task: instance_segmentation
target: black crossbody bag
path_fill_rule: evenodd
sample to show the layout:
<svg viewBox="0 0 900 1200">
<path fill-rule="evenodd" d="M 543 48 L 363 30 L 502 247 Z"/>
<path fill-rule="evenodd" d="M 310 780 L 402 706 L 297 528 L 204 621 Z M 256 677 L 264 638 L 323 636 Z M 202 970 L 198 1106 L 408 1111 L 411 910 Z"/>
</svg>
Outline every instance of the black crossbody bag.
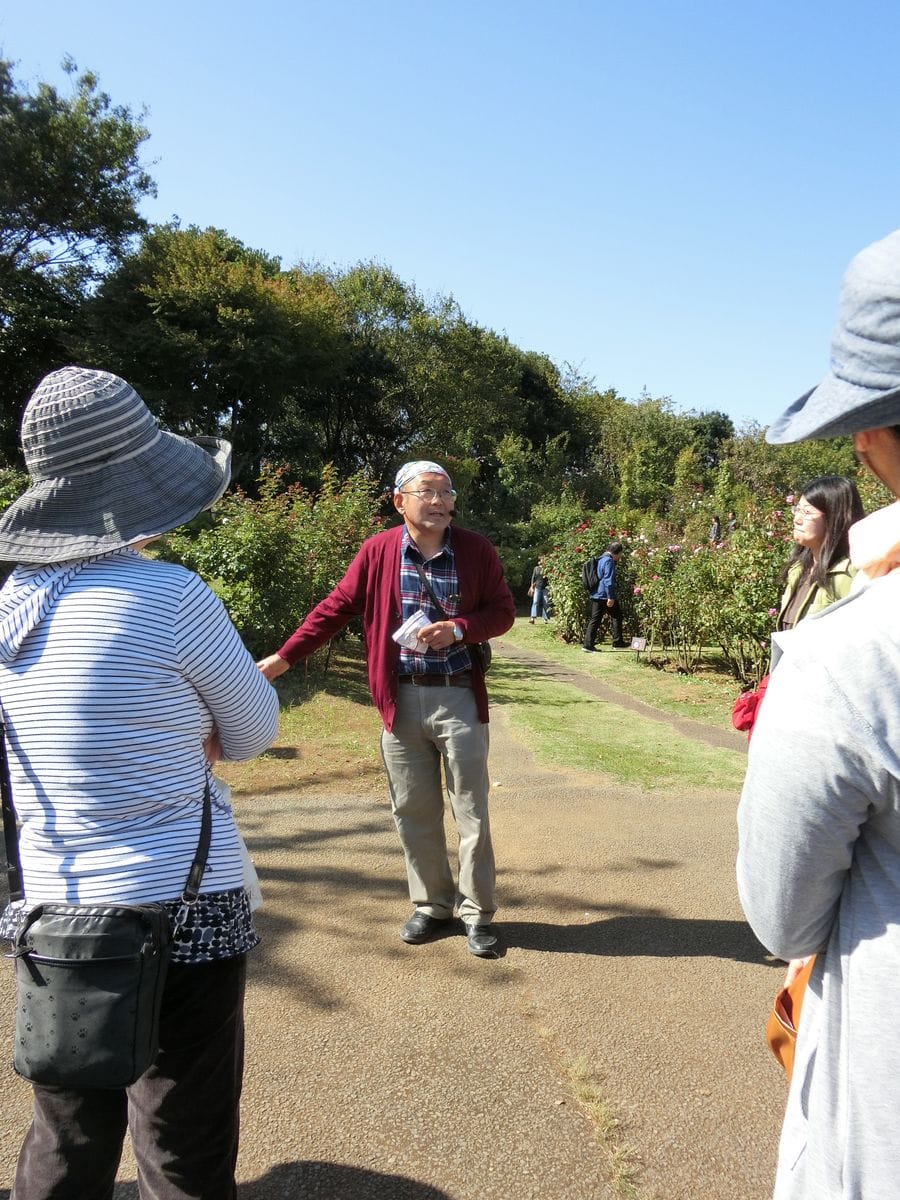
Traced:
<svg viewBox="0 0 900 1200">
<path fill-rule="evenodd" d="M 489 641 L 466 644 L 471 656 L 483 674 L 487 673 L 490 668 L 492 657 L 492 649 Z M 432 601 L 444 620 L 453 620 L 447 613 L 434 591 L 420 564 L 414 563 L 415 568 L 425 589 L 428 593 Z"/>
<path fill-rule="evenodd" d="M 16 990 L 14 1066 L 17 1073 L 33 1083 L 77 1089 L 126 1087 L 137 1080 L 155 1061 L 159 1047 L 159 1018 L 173 935 L 164 905 L 76 904 L 49 901 L 24 912 L 13 943 Z M 24 899 L 16 817 L 12 799 L 5 726 L 0 709 L 0 785 L 10 901 Z M 211 798 L 207 780 L 198 845 L 182 897 L 185 906 L 197 901 L 211 841 Z"/>
</svg>

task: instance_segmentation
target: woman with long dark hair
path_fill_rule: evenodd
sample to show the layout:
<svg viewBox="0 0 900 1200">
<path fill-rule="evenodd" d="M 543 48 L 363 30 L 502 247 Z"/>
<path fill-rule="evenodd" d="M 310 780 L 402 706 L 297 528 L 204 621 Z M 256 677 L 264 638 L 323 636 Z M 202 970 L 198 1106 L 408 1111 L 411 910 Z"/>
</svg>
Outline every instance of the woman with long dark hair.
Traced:
<svg viewBox="0 0 900 1200">
<path fill-rule="evenodd" d="M 793 525 L 794 551 L 784 570 L 785 588 L 780 607 L 777 626 L 779 630 L 790 629 L 801 620 L 849 594 L 854 571 L 849 559 L 848 535 L 849 527 L 865 515 L 855 483 L 843 476 L 821 476 L 810 481 L 804 488 L 794 510 Z"/>
<path fill-rule="evenodd" d="M 776 628 L 780 631 L 791 629 L 801 621 L 848 595 L 856 572 L 849 559 L 849 528 L 865 515 L 855 483 L 843 476 L 821 476 L 812 480 L 805 486 L 793 511 L 794 550 L 782 573 L 785 586 L 779 609 Z M 768 684 L 767 674 L 755 690 L 742 693 L 735 703 L 731 721 L 735 728 L 751 736 L 757 713 Z"/>
</svg>

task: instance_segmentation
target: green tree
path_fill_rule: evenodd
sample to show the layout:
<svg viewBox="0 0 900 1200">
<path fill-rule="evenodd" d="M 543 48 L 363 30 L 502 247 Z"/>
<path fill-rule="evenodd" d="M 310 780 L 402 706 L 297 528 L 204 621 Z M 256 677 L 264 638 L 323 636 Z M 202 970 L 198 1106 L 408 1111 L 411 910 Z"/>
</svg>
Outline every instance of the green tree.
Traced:
<svg viewBox="0 0 900 1200">
<path fill-rule="evenodd" d="M 252 654 L 270 653 L 337 584 L 364 539 L 381 528 L 373 482 L 360 473 L 340 482 L 331 466 L 324 469 L 317 490 L 308 490 L 297 484 L 286 484 L 283 471 L 265 467 L 254 499 L 237 487 L 220 501 L 199 531 L 179 530 L 167 536 L 160 549 L 161 556 L 180 562 L 204 576 L 219 595 Z"/>
<path fill-rule="evenodd" d="M 149 135 L 141 119 L 100 90 L 97 77 L 89 72 L 78 76 L 76 64 L 69 59 L 62 64 L 72 83 L 70 95 L 61 95 L 55 87 L 41 82 L 32 92 L 15 80 L 12 63 L 0 58 L 0 386 L 7 401 L 0 416 L 0 450 L 10 461 L 16 452 L 16 436 L 21 410 L 33 385 L 46 370 L 63 364 L 70 356 L 69 337 L 85 288 L 124 253 L 132 236 L 146 227 L 137 207 L 145 196 L 155 194 L 155 184 L 139 160 L 140 147 Z"/>
<path fill-rule="evenodd" d="M 765 429 L 757 424 L 749 424 L 731 441 L 726 450 L 731 476 L 743 502 L 749 504 L 761 496 L 775 498 L 796 491 L 812 478 L 822 475 L 842 475 L 854 478 L 858 469 L 850 438 L 840 438 L 818 441 L 814 440 L 785 445 L 771 445 L 765 441 Z"/>
<path fill-rule="evenodd" d="M 132 381 L 155 412 L 172 428 L 188 434 L 217 431 L 234 443 L 236 480 L 251 482 L 258 476 L 263 456 L 283 457 L 279 429 L 288 434 L 301 422 L 291 406 L 309 404 L 322 392 L 311 381 L 335 360 L 341 325 L 328 305 L 328 289 L 309 288 L 301 275 L 281 272 L 279 259 L 252 249 L 218 229 L 181 228 L 174 223 L 151 229 L 136 252 L 108 276 L 86 307 L 86 352 Z"/>
<path fill-rule="evenodd" d="M 686 414 L 685 420 L 690 433 L 692 447 L 704 472 L 708 474 L 715 471 L 722 457 L 725 448 L 735 432 L 732 420 L 725 413 L 717 411 Z"/>
<path fill-rule="evenodd" d="M 680 452 L 693 441 L 693 430 L 687 418 L 675 412 L 671 399 L 646 396 L 634 403 L 620 401 L 607 405 L 604 422 L 598 433 L 606 460 L 618 478 L 618 489 L 614 495 L 618 504 L 633 508 L 648 509 L 660 514 L 666 513 L 670 503 L 676 463 Z"/>
</svg>

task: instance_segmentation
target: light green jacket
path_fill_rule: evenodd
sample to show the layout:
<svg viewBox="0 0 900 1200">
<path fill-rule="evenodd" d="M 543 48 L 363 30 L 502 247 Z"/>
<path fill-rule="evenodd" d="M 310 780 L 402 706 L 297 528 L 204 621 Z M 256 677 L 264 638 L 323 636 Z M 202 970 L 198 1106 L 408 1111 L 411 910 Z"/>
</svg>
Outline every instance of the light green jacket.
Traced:
<svg viewBox="0 0 900 1200">
<path fill-rule="evenodd" d="M 814 586 L 808 593 L 795 617 L 794 624 L 798 623 L 805 618 L 824 609 L 836 601 L 848 595 L 856 569 L 851 563 L 849 558 L 844 558 L 837 561 L 828 572 L 828 584 L 824 587 Z M 787 584 L 781 600 L 777 628 L 783 629 L 782 621 L 795 589 L 800 581 L 802 570 L 801 562 L 795 562 L 789 570 Z"/>
</svg>

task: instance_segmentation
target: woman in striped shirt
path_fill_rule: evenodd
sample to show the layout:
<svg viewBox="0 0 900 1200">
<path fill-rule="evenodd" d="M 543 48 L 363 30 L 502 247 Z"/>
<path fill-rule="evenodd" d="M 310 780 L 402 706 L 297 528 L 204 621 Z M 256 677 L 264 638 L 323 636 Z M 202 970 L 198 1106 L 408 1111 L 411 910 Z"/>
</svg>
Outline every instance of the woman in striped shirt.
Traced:
<svg viewBox="0 0 900 1200">
<path fill-rule="evenodd" d="M 34 392 L 23 417 L 22 442 L 33 486 L 0 517 L 0 558 L 18 564 L 0 592 L 0 693 L 6 721 L 27 908 L 41 902 L 166 904 L 173 928 L 173 950 L 164 995 L 157 1062 L 130 1089 L 78 1091 L 34 1085 L 34 1120 L 20 1152 L 14 1192 L 16 1200 L 111 1198 L 126 1127 L 130 1127 L 142 1193 L 160 1200 L 233 1196 L 243 1058 L 243 1001 L 247 953 L 257 942 L 244 883 L 240 839 L 231 811 L 208 768 L 214 758 L 247 759 L 271 745 L 277 730 L 278 698 L 254 664 L 219 601 L 198 577 L 179 566 L 142 557 L 143 545 L 214 503 L 228 484 L 230 446 L 210 438 L 192 442 L 161 431 L 138 395 L 117 376 L 70 366 L 47 376 Z M 206 781 L 212 796 L 212 837 L 199 901 L 187 911 L 180 900 L 197 843 Z M 14 936 L 18 911 L 4 912 L 0 933 Z"/>
</svg>

